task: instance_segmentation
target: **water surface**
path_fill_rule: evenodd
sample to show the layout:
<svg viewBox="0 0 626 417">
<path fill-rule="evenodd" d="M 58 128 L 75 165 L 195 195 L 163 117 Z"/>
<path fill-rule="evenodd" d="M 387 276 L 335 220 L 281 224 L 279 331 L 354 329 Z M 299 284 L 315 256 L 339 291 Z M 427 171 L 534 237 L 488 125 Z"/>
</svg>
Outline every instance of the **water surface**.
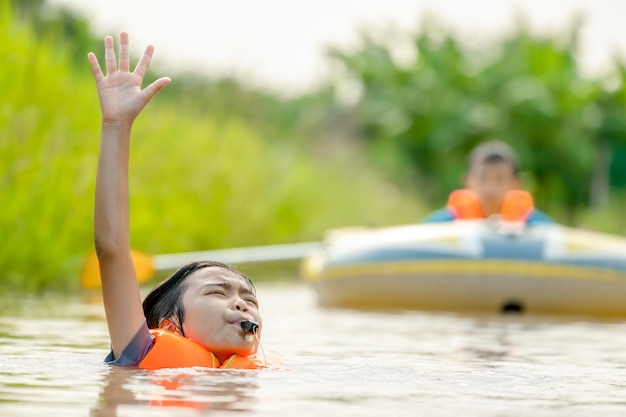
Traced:
<svg viewBox="0 0 626 417">
<path fill-rule="evenodd" d="M 155 372 L 107 367 L 101 362 L 108 351 L 108 336 L 101 304 L 87 297 L 29 300 L 0 316 L 0 416 L 186 416 L 209 415 L 297 416 L 563 416 L 626 416 L 626 321 L 603 321 L 581 318 L 535 317 L 412 312 L 364 312 L 318 308 L 314 292 L 299 283 L 257 284 L 264 321 L 263 347 L 282 357 L 286 369 L 273 371 L 160 370 Z"/>
</svg>

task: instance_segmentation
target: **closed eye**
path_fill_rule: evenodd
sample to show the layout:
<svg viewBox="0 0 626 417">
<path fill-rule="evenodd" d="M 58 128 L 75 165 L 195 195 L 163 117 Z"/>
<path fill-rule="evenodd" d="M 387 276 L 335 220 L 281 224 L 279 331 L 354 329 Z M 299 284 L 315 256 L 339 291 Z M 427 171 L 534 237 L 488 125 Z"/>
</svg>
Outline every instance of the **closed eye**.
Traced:
<svg viewBox="0 0 626 417">
<path fill-rule="evenodd" d="M 255 298 L 251 297 L 247 297 L 243 299 L 248 303 L 250 303 L 258 307 L 258 300 Z"/>
<path fill-rule="evenodd" d="M 225 291 L 221 290 L 211 290 L 206 293 L 206 295 L 217 295 L 226 296 L 226 295 Z"/>
</svg>

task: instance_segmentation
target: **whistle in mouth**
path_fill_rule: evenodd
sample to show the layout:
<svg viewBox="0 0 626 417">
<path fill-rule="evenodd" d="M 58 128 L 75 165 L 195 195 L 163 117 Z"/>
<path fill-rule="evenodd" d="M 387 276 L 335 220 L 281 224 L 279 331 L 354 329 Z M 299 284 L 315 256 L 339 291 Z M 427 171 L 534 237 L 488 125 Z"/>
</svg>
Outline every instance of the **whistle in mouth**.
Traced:
<svg viewBox="0 0 626 417">
<path fill-rule="evenodd" d="M 247 320 L 241 322 L 240 325 L 244 333 L 250 333 L 255 334 L 258 330 L 259 326 L 256 322 Z"/>
</svg>

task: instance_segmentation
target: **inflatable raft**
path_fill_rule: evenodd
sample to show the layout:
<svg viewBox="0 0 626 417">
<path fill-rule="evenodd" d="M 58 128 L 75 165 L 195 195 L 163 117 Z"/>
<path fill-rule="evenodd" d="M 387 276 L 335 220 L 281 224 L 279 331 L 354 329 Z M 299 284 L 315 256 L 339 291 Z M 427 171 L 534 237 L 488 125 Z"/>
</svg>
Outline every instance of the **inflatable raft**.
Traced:
<svg viewBox="0 0 626 417">
<path fill-rule="evenodd" d="M 322 248 L 303 261 L 301 271 L 303 279 L 314 287 L 322 306 L 364 309 L 412 309 L 457 312 L 500 312 L 513 311 L 534 314 L 568 314 L 602 316 L 626 316 L 626 238 L 547 223 L 530 226 L 516 225 L 512 227 L 483 220 L 458 220 L 446 223 L 420 224 L 374 229 L 338 229 L 329 233 Z"/>
</svg>

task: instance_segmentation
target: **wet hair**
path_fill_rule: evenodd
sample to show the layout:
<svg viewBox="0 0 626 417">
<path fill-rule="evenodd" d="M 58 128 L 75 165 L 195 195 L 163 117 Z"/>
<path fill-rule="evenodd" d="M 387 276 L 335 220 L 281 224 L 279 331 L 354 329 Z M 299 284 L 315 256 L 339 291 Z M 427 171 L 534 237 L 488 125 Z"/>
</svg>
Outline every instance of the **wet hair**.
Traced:
<svg viewBox="0 0 626 417">
<path fill-rule="evenodd" d="M 199 261 L 186 264 L 181 267 L 169 277 L 156 286 L 146 297 L 143 302 L 143 308 L 147 323 L 148 328 L 157 328 L 162 319 L 175 319 L 177 325 L 184 337 L 182 326 L 185 314 L 182 302 L 183 295 L 187 287 L 187 278 L 195 271 L 206 268 L 220 268 L 240 277 L 248 284 L 251 291 L 256 294 L 255 286 L 247 276 L 230 266 L 220 262 L 214 261 Z"/>
<path fill-rule="evenodd" d="M 470 153 L 468 159 L 468 173 L 478 166 L 484 164 L 491 164 L 503 162 L 509 164 L 511 167 L 515 177 L 519 177 L 519 167 L 517 155 L 513 149 L 507 144 L 501 141 L 493 140 L 478 144 Z"/>
</svg>

